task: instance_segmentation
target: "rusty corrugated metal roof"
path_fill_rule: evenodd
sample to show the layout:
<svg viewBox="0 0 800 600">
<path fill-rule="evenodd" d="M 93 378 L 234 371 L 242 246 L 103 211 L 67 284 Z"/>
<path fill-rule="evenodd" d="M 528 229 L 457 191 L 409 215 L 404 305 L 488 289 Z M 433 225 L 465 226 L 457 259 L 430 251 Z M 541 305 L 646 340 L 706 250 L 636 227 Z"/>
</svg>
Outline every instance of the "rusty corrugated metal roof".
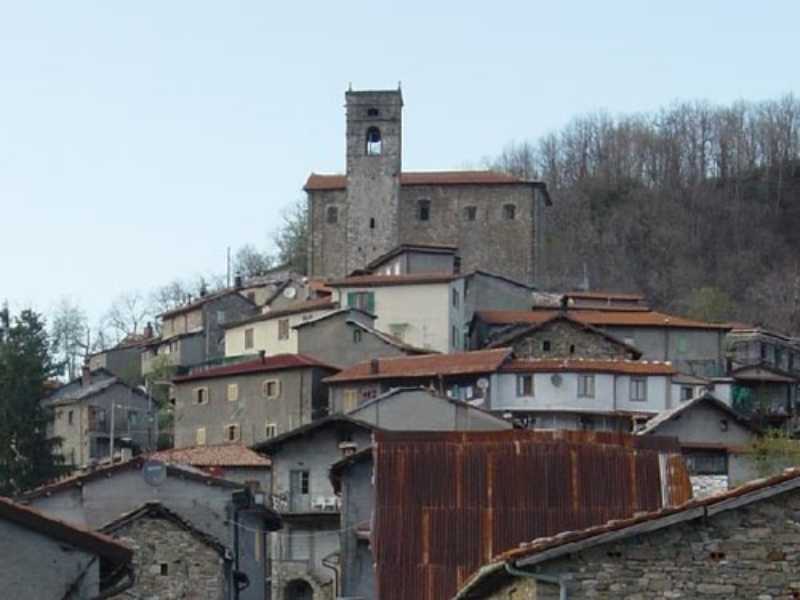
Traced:
<svg viewBox="0 0 800 600">
<path fill-rule="evenodd" d="M 468 576 L 493 557 L 532 539 L 590 526 L 687 501 L 691 496 L 691 487 L 676 438 L 639 437 L 608 432 L 541 432 L 517 430 L 494 432 L 376 432 L 374 446 L 376 499 L 373 541 L 379 597 L 383 600 L 439 600 L 452 597 Z"/>
</svg>

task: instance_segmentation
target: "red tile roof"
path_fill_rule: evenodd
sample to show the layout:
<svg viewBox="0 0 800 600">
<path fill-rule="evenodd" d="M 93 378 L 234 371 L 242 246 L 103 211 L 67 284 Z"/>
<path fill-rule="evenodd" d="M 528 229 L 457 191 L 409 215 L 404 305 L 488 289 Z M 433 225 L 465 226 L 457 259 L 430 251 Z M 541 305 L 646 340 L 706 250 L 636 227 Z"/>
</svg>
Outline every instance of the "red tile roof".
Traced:
<svg viewBox="0 0 800 600">
<path fill-rule="evenodd" d="M 603 432 L 544 432 L 512 430 L 493 432 L 375 432 L 373 453 L 375 501 L 372 544 L 376 567 L 377 596 L 384 600 L 440 600 L 452 597 L 470 574 L 497 554 L 517 547 L 525 540 L 592 525 L 685 502 L 691 495 L 691 485 L 676 438 L 661 438 L 651 444 L 641 444 L 649 438 Z"/>
<path fill-rule="evenodd" d="M 431 171 L 429 172 L 402 172 L 401 177 L 401 186 L 419 185 L 488 185 L 527 184 L 532 183 L 509 174 L 495 171 Z M 341 174 L 321 174 L 311 173 L 304 186 L 305 191 L 317 191 L 338 190 L 346 188 L 346 176 Z"/>
<path fill-rule="evenodd" d="M 575 291 L 565 293 L 564 295 L 570 298 L 582 299 L 603 300 L 644 301 L 644 296 L 638 294 L 607 292 L 591 292 Z"/>
<path fill-rule="evenodd" d="M 374 359 L 357 364 L 325 380 L 329 383 L 336 383 L 362 380 L 411 378 L 478 374 L 494 372 L 511 356 L 511 350 L 507 348 L 448 354 L 438 354 Z M 373 365 L 377 365 L 377 373 L 373 373 Z"/>
<path fill-rule="evenodd" d="M 596 326 L 666 327 L 729 330 L 730 325 L 704 322 L 666 314 L 654 311 L 631 311 L 617 310 L 613 311 L 599 310 L 586 310 L 576 309 L 565 312 L 570 318 Z M 520 324 L 529 323 L 533 324 L 542 323 L 552 318 L 559 313 L 555 310 L 533 310 L 529 311 L 511 310 L 487 310 L 476 312 L 477 317 L 488 324 L 497 325 Z"/>
<path fill-rule="evenodd" d="M 173 378 L 173 382 L 177 383 L 246 374 L 270 372 L 283 370 L 316 367 L 338 372 L 338 368 L 321 362 L 312 357 L 301 354 L 277 354 L 279 355 L 268 356 L 250 361 L 209 368 Z"/>
<path fill-rule="evenodd" d="M 505 372 L 521 372 L 525 373 L 538 372 L 590 372 L 641 375 L 661 375 L 668 376 L 678 373 L 670 362 L 646 361 L 618 360 L 586 359 L 513 359 L 501 366 L 500 371 Z"/>
<path fill-rule="evenodd" d="M 133 557 L 133 551 L 109 537 L 50 517 L 39 511 L 15 502 L 7 498 L 0 497 L 0 520 L 10 521 L 25 528 L 107 559 L 119 565 L 129 563 Z"/>
<path fill-rule="evenodd" d="M 412 285 L 443 283 L 448 283 L 462 276 L 449 273 L 422 273 L 420 274 L 396 275 L 360 275 L 331 280 L 326 283 L 330 287 L 368 287 Z"/>
<path fill-rule="evenodd" d="M 269 459 L 245 446 L 240 444 L 224 444 L 165 450 L 152 453 L 148 458 L 152 460 L 157 460 L 169 464 L 183 464 L 198 467 L 268 467 L 272 464 Z"/>
</svg>

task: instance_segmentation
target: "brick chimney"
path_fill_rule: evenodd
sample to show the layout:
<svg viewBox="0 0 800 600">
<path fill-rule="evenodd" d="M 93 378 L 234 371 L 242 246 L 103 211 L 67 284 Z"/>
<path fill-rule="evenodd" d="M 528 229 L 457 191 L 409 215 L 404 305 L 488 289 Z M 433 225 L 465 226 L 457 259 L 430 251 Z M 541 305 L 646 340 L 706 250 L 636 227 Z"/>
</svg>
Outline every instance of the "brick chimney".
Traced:
<svg viewBox="0 0 800 600">
<path fill-rule="evenodd" d="M 90 367 L 88 363 L 84 363 L 82 367 L 82 371 L 81 386 L 89 386 L 91 383 L 91 371 Z"/>
<path fill-rule="evenodd" d="M 148 321 L 143 329 L 143 335 L 145 339 L 149 339 L 153 337 L 153 332 L 154 334 L 152 323 Z"/>
</svg>

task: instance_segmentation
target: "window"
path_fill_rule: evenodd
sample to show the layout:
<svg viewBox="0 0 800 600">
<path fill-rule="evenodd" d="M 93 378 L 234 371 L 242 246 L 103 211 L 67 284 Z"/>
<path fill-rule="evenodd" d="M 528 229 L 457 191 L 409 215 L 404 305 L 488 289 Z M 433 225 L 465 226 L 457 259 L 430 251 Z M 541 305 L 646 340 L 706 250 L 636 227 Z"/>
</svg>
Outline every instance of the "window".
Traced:
<svg viewBox="0 0 800 600">
<path fill-rule="evenodd" d="M 533 375 L 518 375 L 516 379 L 517 395 L 518 397 L 527 396 L 534 396 L 534 382 Z"/>
<path fill-rule="evenodd" d="M 374 292 L 349 292 L 347 296 L 348 298 L 348 306 L 352 308 L 357 308 L 374 314 L 375 308 Z"/>
<path fill-rule="evenodd" d="M 430 200 L 422 199 L 417 201 L 417 219 L 420 221 L 430 221 Z"/>
<path fill-rule="evenodd" d="M 458 289 L 454 288 L 452 290 L 452 305 L 454 308 L 458 308 L 460 303 L 460 298 Z"/>
<path fill-rule="evenodd" d="M 289 319 L 280 319 L 278 322 L 278 340 L 287 340 L 289 337 Z"/>
<path fill-rule="evenodd" d="M 574 344 L 571 344 L 569 347 L 569 353 L 571 354 L 575 354 L 576 348 Z"/>
<path fill-rule="evenodd" d="M 169 573 L 168 563 L 160 563 L 160 575 L 165 576 L 167 576 Z"/>
<path fill-rule="evenodd" d="M 342 412 L 346 413 L 356 409 L 358 405 L 358 390 L 351 388 L 343 390 L 342 403 Z"/>
<path fill-rule="evenodd" d="M 467 221 L 475 221 L 477 216 L 477 206 L 466 206 L 464 209 L 464 219 Z"/>
<path fill-rule="evenodd" d="M 69 425 L 73 425 L 74 423 L 74 412 L 73 410 L 69 410 L 68 413 L 68 423 Z"/>
<path fill-rule="evenodd" d="M 218 310 L 216 314 L 217 316 L 217 321 L 220 325 L 221 324 L 225 323 L 226 318 L 226 314 L 224 310 Z"/>
<path fill-rule="evenodd" d="M 253 328 L 249 328 L 244 331 L 244 349 L 252 349 L 254 346 L 254 332 Z"/>
<path fill-rule="evenodd" d="M 545 352 L 549 352 L 551 351 L 551 347 L 552 345 L 550 340 L 544 340 L 542 343 L 542 351 Z"/>
<path fill-rule="evenodd" d="M 686 465 L 690 475 L 728 475 L 728 466 L 727 453 L 724 451 L 694 451 L 684 456 Z"/>
<path fill-rule="evenodd" d="M 329 224 L 338 224 L 338 206 L 328 206 L 326 212 L 326 222 Z"/>
<path fill-rule="evenodd" d="M 503 207 L 503 216 L 504 220 L 514 220 L 516 216 L 516 206 L 513 204 L 505 204 Z"/>
<path fill-rule="evenodd" d="M 238 395 L 239 389 L 237 383 L 227 385 L 227 397 L 228 401 L 238 401 Z"/>
<path fill-rule="evenodd" d="M 578 374 L 578 397 L 594 398 L 595 394 L 595 376 L 592 374 Z"/>
<path fill-rule="evenodd" d="M 367 115 L 370 117 L 375 117 L 379 116 L 379 110 L 376 108 L 369 108 L 367 111 Z"/>
<path fill-rule="evenodd" d="M 681 386 L 681 390 L 680 395 L 681 401 L 687 401 L 691 399 L 694 395 L 692 386 Z"/>
<path fill-rule="evenodd" d="M 139 412 L 136 410 L 128 410 L 127 418 L 129 426 L 136 426 L 139 421 Z"/>
<path fill-rule="evenodd" d="M 382 142 L 380 130 L 376 127 L 371 127 L 367 130 L 366 139 L 366 154 L 372 156 L 380 155 L 382 152 Z"/>
<path fill-rule="evenodd" d="M 231 424 L 225 426 L 225 440 L 228 442 L 232 442 L 239 441 L 239 428 L 238 424 Z"/>
<path fill-rule="evenodd" d="M 272 399 L 276 398 L 280 396 L 280 381 L 275 379 L 270 380 L 266 380 L 262 385 L 262 393 L 265 398 Z"/>
<path fill-rule="evenodd" d="M 630 381 L 630 401 L 646 401 L 647 397 L 646 390 L 647 392 L 647 383 L 645 378 L 639 377 L 632 377 Z"/>
<path fill-rule="evenodd" d="M 255 292 L 247 292 L 246 295 L 246 297 L 250 302 L 255 304 L 256 299 L 256 295 Z"/>
<path fill-rule="evenodd" d="M 353 343 L 357 343 L 355 344 L 361 343 L 362 339 L 362 334 L 363 332 L 359 329 L 355 329 L 353 332 Z"/>
<path fill-rule="evenodd" d="M 275 437 L 278 435 L 278 428 L 277 424 L 273 423 L 267 422 L 265 426 L 265 436 L 267 439 Z"/>
<path fill-rule="evenodd" d="M 589 416 L 583 415 L 579 417 L 579 425 L 582 430 L 593 430 L 595 427 L 595 423 L 593 418 Z"/>
<path fill-rule="evenodd" d="M 194 404 L 199 405 L 207 404 L 209 395 L 207 388 L 202 387 L 200 388 L 195 388 L 193 391 L 194 399 Z"/>
<path fill-rule="evenodd" d="M 451 326 L 451 347 L 456 348 L 457 348 L 458 342 L 458 335 L 456 326 Z"/>
<path fill-rule="evenodd" d="M 201 446 L 205 445 L 206 441 L 206 427 L 201 427 L 196 430 L 196 438 L 195 442 L 197 446 Z"/>
<path fill-rule="evenodd" d="M 370 218 L 369 223 L 369 228 L 371 229 L 375 229 L 376 225 L 376 223 L 375 218 Z"/>
<path fill-rule="evenodd" d="M 686 336 L 682 335 L 678 335 L 676 341 L 677 353 L 686 353 L 687 351 L 688 345 Z"/>
</svg>

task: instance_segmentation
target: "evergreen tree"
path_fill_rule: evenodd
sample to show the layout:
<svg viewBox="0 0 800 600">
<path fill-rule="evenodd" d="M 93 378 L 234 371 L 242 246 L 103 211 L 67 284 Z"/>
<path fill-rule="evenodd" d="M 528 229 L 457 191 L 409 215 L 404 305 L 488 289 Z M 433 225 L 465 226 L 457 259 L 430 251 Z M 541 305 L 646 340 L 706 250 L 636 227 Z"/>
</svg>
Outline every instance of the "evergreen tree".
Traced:
<svg viewBox="0 0 800 600">
<path fill-rule="evenodd" d="M 52 360 L 49 351 L 50 346 L 44 322 L 38 314 L 30 310 L 25 310 L 12 319 L 7 307 L 0 310 L 0 495 L 12 495 L 40 484 L 63 473 L 63 460 L 57 453 L 60 440 L 48 437 L 47 426 L 52 417 L 51 412 L 42 406 L 40 400 L 46 395 L 46 381 L 58 371 Z"/>
</svg>

